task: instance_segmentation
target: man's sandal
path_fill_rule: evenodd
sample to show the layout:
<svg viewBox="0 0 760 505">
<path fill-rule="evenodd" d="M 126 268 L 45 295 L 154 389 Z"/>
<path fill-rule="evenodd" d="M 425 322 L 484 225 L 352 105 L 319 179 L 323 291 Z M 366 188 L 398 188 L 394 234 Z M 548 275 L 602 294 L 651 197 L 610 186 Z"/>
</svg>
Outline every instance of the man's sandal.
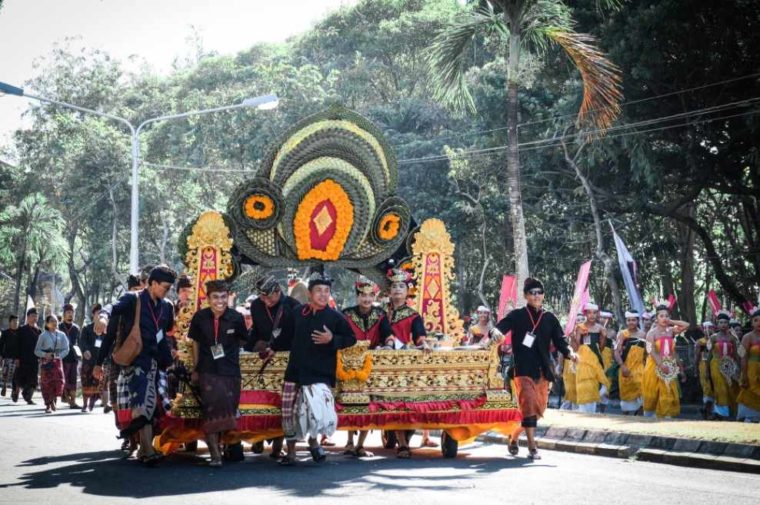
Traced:
<svg viewBox="0 0 760 505">
<path fill-rule="evenodd" d="M 325 460 L 326 458 L 326 454 L 323 448 L 319 446 L 312 448 L 309 449 L 309 450 L 312 456 L 313 461 L 316 462 L 321 462 Z"/>
<path fill-rule="evenodd" d="M 397 453 L 397 458 L 402 459 L 410 459 L 411 457 L 411 450 L 407 447 L 399 447 Z"/>
<path fill-rule="evenodd" d="M 359 446 L 352 452 L 352 455 L 359 458 L 364 457 L 373 457 L 373 454 L 365 450 L 363 447 Z"/>
</svg>

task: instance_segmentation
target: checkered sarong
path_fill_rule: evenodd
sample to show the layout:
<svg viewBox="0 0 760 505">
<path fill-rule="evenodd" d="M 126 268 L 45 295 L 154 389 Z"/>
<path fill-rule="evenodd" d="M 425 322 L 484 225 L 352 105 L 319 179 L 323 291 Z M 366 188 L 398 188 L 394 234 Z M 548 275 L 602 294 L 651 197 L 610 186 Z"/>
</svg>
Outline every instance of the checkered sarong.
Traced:
<svg viewBox="0 0 760 505">
<path fill-rule="evenodd" d="M 0 376 L 0 380 L 2 383 L 2 387 L 7 388 L 12 387 L 13 378 L 15 373 L 16 367 L 16 359 L 2 359 L 2 375 Z"/>
<path fill-rule="evenodd" d="M 298 422 L 296 404 L 297 406 L 298 394 L 300 389 L 296 383 L 285 381 L 283 385 L 281 410 L 282 420 L 282 425 L 285 438 L 289 440 L 297 439 L 297 430 Z"/>
</svg>

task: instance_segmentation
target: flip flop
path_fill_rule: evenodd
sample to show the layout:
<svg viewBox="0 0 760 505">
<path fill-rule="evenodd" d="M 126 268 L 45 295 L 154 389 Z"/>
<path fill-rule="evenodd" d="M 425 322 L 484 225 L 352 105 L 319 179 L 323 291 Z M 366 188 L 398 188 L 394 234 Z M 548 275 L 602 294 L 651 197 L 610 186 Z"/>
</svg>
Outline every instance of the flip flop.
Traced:
<svg viewBox="0 0 760 505">
<path fill-rule="evenodd" d="M 410 459 L 411 457 L 411 452 L 409 448 L 407 447 L 399 447 L 397 453 L 397 458 L 402 459 Z"/>
<path fill-rule="evenodd" d="M 510 455 L 515 456 L 519 453 L 519 446 L 517 441 L 514 441 L 510 440 L 508 447 L 508 451 Z"/>
<path fill-rule="evenodd" d="M 283 467 L 290 466 L 296 466 L 297 463 L 295 458 L 291 458 L 287 456 L 284 456 L 278 463 L 278 465 Z"/>
</svg>

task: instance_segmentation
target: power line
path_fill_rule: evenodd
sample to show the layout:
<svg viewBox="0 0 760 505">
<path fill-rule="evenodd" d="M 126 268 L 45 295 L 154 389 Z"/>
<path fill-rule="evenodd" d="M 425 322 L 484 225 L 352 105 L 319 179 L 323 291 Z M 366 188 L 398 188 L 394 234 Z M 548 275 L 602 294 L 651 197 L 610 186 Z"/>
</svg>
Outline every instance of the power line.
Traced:
<svg viewBox="0 0 760 505">
<path fill-rule="evenodd" d="M 637 134 L 666 130 L 672 128 L 688 126 L 690 124 L 680 124 L 664 127 L 632 132 L 615 134 L 615 132 L 628 130 L 641 126 L 650 126 L 679 119 L 684 119 L 695 116 L 723 111 L 727 109 L 752 105 L 760 101 L 760 96 L 738 101 L 661 117 L 615 126 L 605 130 L 599 129 L 575 133 L 559 138 L 555 137 L 544 139 L 539 139 L 518 144 L 518 152 L 526 152 L 544 148 L 552 148 L 561 145 L 562 140 L 571 140 L 581 136 L 591 136 L 598 134 L 605 133 L 605 139 L 622 137 Z M 180 166 L 142 162 L 142 165 L 159 169 L 217 173 L 255 173 L 254 169 L 237 169 L 201 167 L 195 166 Z M 468 150 L 456 153 L 456 156 L 467 156 L 486 155 L 503 151 L 508 145 L 502 145 L 487 148 Z M 398 161 L 399 165 L 449 160 L 448 155 L 433 155 L 424 157 L 403 159 Z M 746 113 L 706 119 L 689 123 L 693 125 L 758 113 L 759 111 L 751 111 Z"/>
<path fill-rule="evenodd" d="M 756 73 L 712 83 L 685 89 L 621 103 L 621 107 L 654 100 L 716 86 L 756 77 L 760 77 L 760 72 Z M 445 140 L 462 137 L 495 132 L 507 129 L 507 126 L 484 130 L 480 130 L 447 136 L 441 137 L 433 137 L 425 140 Z M 518 123 L 517 127 L 532 125 L 578 115 L 575 113 L 569 113 L 544 119 Z M 589 112 L 603 110 L 605 108 L 598 108 L 596 109 L 590 109 Z"/>
<path fill-rule="evenodd" d="M 698 124 L 724 119 L 754 114 L 759 111 L 752 111 L 745 113 L 715 118 L 711 118 L 686 124 L 679 124 L 666 127 L 618 134 L 605 135 L 605 139 L 627 136 L 661 130 Z M 561 144 L 562 138 L 556 138 L 542 139 L 518 144 L 518 152 L 522 153 L 539 149 L 557 147 Z M 456 153 L 456 156 L 472 156 L 492 154 L 494 152 L 501 153 L 507 146 L 507 144 L 488 148 L 468 150 Z M 648 120 L 615 127 L 615 131 L 620 130 L 626 130 L 639 126 L 653 125 L 662 122 L 666 122 L 676 119 L 682 119 L 688 116 L 682 116 L 678 118 L 669 117 L 663 118 L 659 121 L 652 120 Z M 399 165 L 406 164 L 441 161 L 449 159 L 447 155 L 432 155 L 425 157 L 399 160 Z M 586 132 L 564 136 L 565 140 L 573 139 L 580 135 L 593 135 L 596 133 L 602 133 L 602 130 L 594 130 Z M 690 112 L 689 116 L 700 115 L 706 112 L 702 110 L 698 110 Z M 529 147 L 520 149 L 521 146 L 529 146 L 536 145 L 533 147 Z M 718 110 L 713 110 L 709 112 L 718 112 Z"/>
</svg>

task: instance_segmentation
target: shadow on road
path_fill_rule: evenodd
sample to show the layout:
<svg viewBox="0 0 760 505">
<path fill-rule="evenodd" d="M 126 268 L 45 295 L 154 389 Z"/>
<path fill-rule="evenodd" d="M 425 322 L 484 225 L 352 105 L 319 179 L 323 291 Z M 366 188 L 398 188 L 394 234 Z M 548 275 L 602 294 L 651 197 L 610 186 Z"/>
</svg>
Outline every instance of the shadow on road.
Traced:
<svg viewBox="0 0 760 505">
<path fill-rule="evenodd" d="M 144 498 L 236 490 L 246 488 L 262 488 L 296 497 L 329 496 L 340 492 L 340 488 L 360 486 L 362 492 L 402 489 L 416 489 L 432 491 L 461 491 L 461 479 L 488 475 L 506 469 L 517 469 L 528 466 L 549 466 L 529 462 L 524 458 L 512 458 L 508 456 L 493 458 L 468 456 L 466 449 L 455 459 L 441 459 L 439 450 L 419 449 L 412 460 L 399 461 L 393 452 L 384 450 L 377 451 L 374 458 L 358 460 L 344 456 L 338 451 L 329 452 L 328 460 L 320 465 L 312 462 L 307 451 L 299 451 L 299 463 L 296 467 L 282 468 L 266 455 L 247 455 L 244 462 L 227 464 L 221 468 L 211 468 L 205 465 L 205 458 L 196 455 L 180 454 L 171 455 L 156 468 L 147 468 L 132 459 L 126 459 L 117 451 L 100 451 L 30 459 L 17 465 L 29 471 L 19 477 L 19 483 L 0 484 L 0 488 L 19 487 L 27 489 L 48 489 L 66 485 L 81 488 L 84 493 L 101 496 Z M 53 467 L 32 471 L 32 467 L 51 465 Z"/>
</svg>

